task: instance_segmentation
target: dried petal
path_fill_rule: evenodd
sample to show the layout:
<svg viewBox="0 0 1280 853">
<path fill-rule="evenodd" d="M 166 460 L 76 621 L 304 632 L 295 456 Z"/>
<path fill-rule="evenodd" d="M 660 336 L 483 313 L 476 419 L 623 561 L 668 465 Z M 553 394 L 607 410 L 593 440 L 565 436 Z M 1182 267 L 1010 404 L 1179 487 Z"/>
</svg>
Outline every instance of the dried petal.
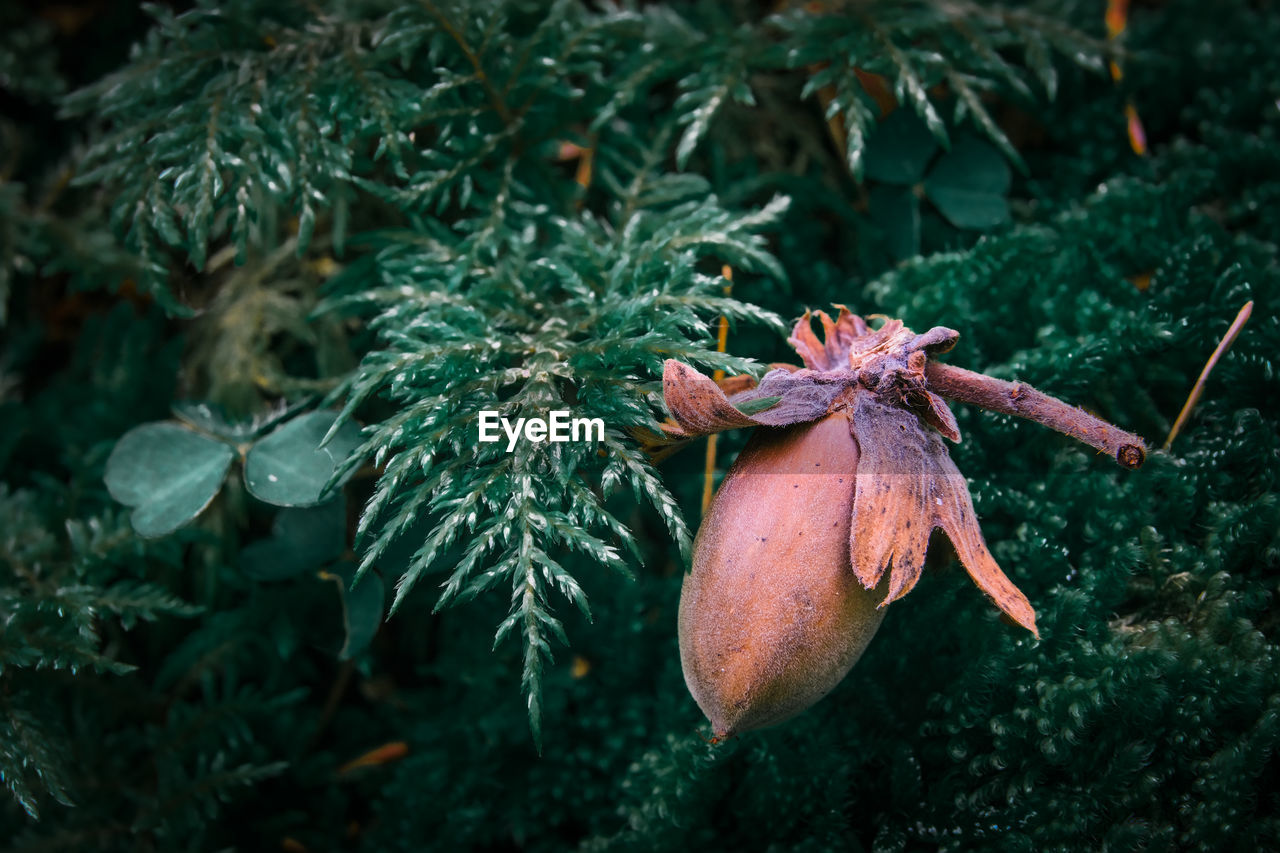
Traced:
<svg viewBox="0 0 1280 853">
<path fill-rule="evenodd" d="M 792 372 L 784 368 L 770 371 L 758 385 L 727 398 L 722 385 L 694 369 L 675 360 L 665 362 L 663 382 L 665 402 L 676 422 L 675 426 L 664 426 L 668 439 L 681 440 L 746 426 L 782 426 L 812 421 L 827 415 L 835 398 L 856 378 L 848 371 L 821 373 L 803 369 Z M 739 405 L 776 396 L 778 401 L 764 410 L 750 414 L 740 409 Z"/>
<path fill-rule="evenodd" d="M 851 568 L 866 589 L 874 588 L 892 564 L 890 591 L 885 604 L 907 594 L 920 577 L 933 522 L 930 506 L 935 500 L 932 458 L 946 450 L 935 436 L 920 428 L 918 418 L 909 411 L 882 403 L 871 392 L 861 391 L 856 397 L 852 427 L 860 452 L 850 534 Z"/>
<path fill-rule="evenodd" d="M 745 415 L 732 406 L 721 389 L 713 380 L 681 362 L 669 359 L 664 364 L 663 386 L 665 402 L 673 417 L 686 436 L 692 437 L 756 424 L 750 417 Z"/>
<path fill-rule="evenodd" d="M 956 344 L 960 334 L 954 330 L 945 327 L 935 326 L 924 333 L 916 336 L 909 346 L 909 349 L 923 351 L 930 355 L 934 355 L 949 352 Z"/>
<path fill-rule="evenodd" d="M 881 402 L 870 392 L 860 391 L 854 405 L 853 431 L 859 446 L 860 457 L 850 533 L 850 557 L 853 571 L 866 588 L 875 587 L 892 565 L 888 594 L 881 606 L 900 598 L 912 589 L 921 575 L 930 532 L 940 526 L 948 536 L 972 579 L 1007 615 L 1038 637 L 1033 607 L 1015 585 L 1003 574 L 985 545 L 964 477 L 960 474 L 937 433 L 922 428 L 913 413 Z"/>
<path fill-rule="evenodd" d="M 747 374 L 741 374 L 730 377 L 725 377 L 715 381 L 719 388 L 728 396 L 730 396 L 748 391 L 756 387 L 757 383 L 753 377 Z"/>
<path fill-rule="evenodd" d="M 811 327 L 812 312 L 807 311 L 793 329 L 792 336 L 788 339 L 804 362 L 805 366 L 813 370 L 829 371 L 849 368 L 849 351 L 855 340 L 868 334 L 868 328 L 864 320 L 848 311 L 844 306 L 837 306 L 839 310 L 838 318 L 834 323 L 824 311 L 818 311 L 817 315 L 823 327 L 824 337 L 820 342 Z"/>
<path fill-rule="evenodd" d="M 849 371 L 819 372 L 805 369 L 792 372 L 775 370 L 766 375 L 756 388 L 734 396 L 731 401 L 735 406 L 765 397 L 781 397 L 777 404 L 754 415 L 753 420 L 758 424 L 768 426 L 782 426 L 812 421 L 823 417 L 830 412 L 836 399 L 857 378 Z"/>
<path fill-rule="evenodd" d="M 936 523 L 943 528 L 974 583 L 1010 618 L 1039 638 L 1034 610 L 1027 598 L 1001 570 L 985 544 L 965 480 L 949 457 L 944 455 L 938 474 L 939 478 L 947 487 L 940 490 L 941 505 L 937 507 Z"/>
<path fill-rule="evenodd" d="M 943 399 L 932 392 L 926 392 L 924 398 L 926 403 L 917 410 L 926 423 L 933 427 L 952 442 L 959 442 L 961 437 L 955 417 Z"/>
</svg>

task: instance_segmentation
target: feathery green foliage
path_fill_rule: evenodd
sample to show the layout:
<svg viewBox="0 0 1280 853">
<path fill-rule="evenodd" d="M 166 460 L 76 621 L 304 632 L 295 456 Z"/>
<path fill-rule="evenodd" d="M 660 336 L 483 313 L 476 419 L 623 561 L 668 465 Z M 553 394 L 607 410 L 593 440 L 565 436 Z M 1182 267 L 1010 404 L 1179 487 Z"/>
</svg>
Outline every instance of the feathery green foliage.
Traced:
<svg viewBox="0 0 1280 853">
<path fill-rule="evenodd" d="M 34 670 L 66 670 L 73 675 L 82 670 L 118 675 L 134 669 L 132 665 L 104 652 L 99 620 L 105 618 L 126 631 L 140 620 L 153 620 L 164 614 L 192 616 L 197 611 L 158 585 L 121 574 L 120 569 L 129 562 L 149 557 L 142 542 L 121 529 L 117 513 L 84 521 L 69 521 L 61 539 L 45 527 L 35 494 L 0 487 L 0 530 L 5 531 L 0 550 L 4 584 L 0 588 L 0 689 L 5 694 L 0 710 L 0 778 L 29 815 L 36 818 L 41 793 L 69 806 L 72 748 L 51 724 L 46 704 L 52 697 L 29 690 Z M 170 565 L 181 564 L 177 551 L 168 546 L 161 557 Z"/>
<path fill-rule="evenodd" d="M 704 316 L 711 311 L 782 325 L 774 315 L 717 295 L 723 280 L 699 273 L 697 260 L 710 249 L 745 266 L 773 266 L 754 231 L 785 211 L 786 199 L 778 199 L 758 213 L 734 216 L 706 198 L 660 213 L 641 208 L 613 226 L 583 217 L 562 222 L 555 236 L 538 239 L 536 229 L 519 227 L 501 254 L 458 278 L 468 262 L 443 247 L 422 248 L 410 235 L 391 235 L 374 257 L 376 286 L 352 298 L 379 311 L 370 323 L 380 342 L 353 377 L 348 412 L 376 394 L 394 403 L 397 413 L 370 430 L 354 461 L 372 453 L 380 475 L 359 527 L 372 538 L 361 565 L 373 566 L 391 543 L 411 529 L 430 528 L 399 582 L 393 611 L 422 575 L 441 564 L 452 547 L 456 556 L 437 606 L 465 600 L 500 584 L 511 588 L 511 612 L 498 628 L 498 642 L 510 633 L 522 637 L 532 725 L 538 733 L 541 668 L 550 651 L 548 636 L 564 639 L 560 621 L 550 611 L 552 593 L 560 593 L 589 615 L 586 592 L 557 555 L 574 551 L 604 566 L 630 574 L 616 544 L 636 555 L 635 538 L 604 502 L 620 486 L 652 504 L 687 555 L 690 539 L 678 507 L 627 430 L 657 430 L 651 378 L 660 375 L 663 358 L 680 356 L 740 372 L 746 363 L 716 354 L 706 343 Z M 603 423 L 603 440 L 524 446 L 514 453 L 505 439 L 482 444 L 476 413 L 492 411 L 511 421 L 557 411 Z"/>
<path fill-rule="evenodd" d="M 1280 670 L 1275 603 L 1280 566 L 1276 369 L 1280 215 L 1280 24 L 1267 3 L 1137 5 L 1123 43 L 1106 40 L 1100 5 L 1077 0 L 643 4 L 454 0 L 194 3 L 123 17 L 86 5 L 84 23 L 5 12 L 0 25 L 0 423 L 0 806 L 0 835 L 13 850 L 416 849 L 1264 850 L 1280 832 Z M 787 358 L 783 320 L 832 303 L 961 331 L 951 363 L 1034 384 L 1160 443 L 1213 347 L 1245 300 L 1254 312 L 1177 441 L 1131 473 L 1038 426 L 956 406 L 964 441 L 954 448 L 994 556 L 1038 608 L 1040 643 L 1007 628 L 941 549 L 844 684 L 811 711 L 780 728 L 709 746 L 681 676 L 673 623 L 702 483 L 701 446 L 655 466 L 638 435 L 659 428 L 664 358 L 740 373 Z M 480 410 L 517 420 L 559 411 L 605 423 L 603 442 L 480 442 Z M 1130 101 L 1144 124 L 1152 152 L 1135 156 L 1124 128 Z M 724 435 L 715 464 L 720 476 L 746 437 Z M 729 354 L 715 352 L 718 317 L 730 319 Z M 191 476 L 211 447 L 217 476 Z"/>
<path fill-rule="evenodd" d="M 950 143 L 942 105 L 929 90 L 945 85 L 953 122 L 970 121 L 1024 171 L 1023 159 L 991 113 L 983 96 L 991 91 L 1030 102 L 1035 84 L 1051 99 L 1057 93 L 1059 72 L 1054 57 L 1063 57 L 1099 74 L 1112 48 L 1091 34 L 1070 25 L 1069 21 L 1031 6 L 1019 7 L 971 2 L 940 3 L 929 0 L 887 3 L 852 1 L 832 4 L 829 15 L 797 9 L 780 18 L 794 45 L 786 54 L 789 64 L 815 69 L 804 86 L 806 96 L 831 86 L 824 108 L 826 119 L 842 117 L 848 166 L 856 178 L 863 174 L 865 145 L 878 117 L 857 72 L 886 77 L 898 101 L 911 107 L 943 147 Z"/>
</svg>

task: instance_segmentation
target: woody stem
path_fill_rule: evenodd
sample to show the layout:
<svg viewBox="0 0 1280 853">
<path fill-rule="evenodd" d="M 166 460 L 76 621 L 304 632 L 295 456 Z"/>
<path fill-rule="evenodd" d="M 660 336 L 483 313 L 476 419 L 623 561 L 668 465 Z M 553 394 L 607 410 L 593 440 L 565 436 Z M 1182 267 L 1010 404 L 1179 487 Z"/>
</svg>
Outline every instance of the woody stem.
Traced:
<svg viewBox="0 0 1280 853">
<path fill-rule="evenodd" d="M 942 397 L 1025 418 L 1042 424 L 1086 443 L 1109 455 L 1123 467 L 1138 468 L 1145 459 L 1146 445 L 1141 437 L 1121 430 L 1105 421 L 1022 383 L 1004 381 L 954 366 L 930 362 L 926 365 L 925 374 L 929 389 Z"/>
</svg>

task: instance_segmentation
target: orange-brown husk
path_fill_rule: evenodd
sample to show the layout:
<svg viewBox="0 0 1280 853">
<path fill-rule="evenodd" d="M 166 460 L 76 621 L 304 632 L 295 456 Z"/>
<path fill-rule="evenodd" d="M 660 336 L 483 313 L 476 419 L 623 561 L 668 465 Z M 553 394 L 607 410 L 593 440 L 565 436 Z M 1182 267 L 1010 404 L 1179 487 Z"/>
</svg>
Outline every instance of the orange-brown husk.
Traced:
<svg viewBox="0 0 1280 853">
<path fill-rule="evenodd" d="M 695 542 L 692 570 L 684 579 L 679 617 L 681 656 L 687 686 L 719 737 L 778 724 L 813 705 L 841 681 L 866 648 L 883 618 L 884 589 L 865 590 L 850 567 L 850 523 L 859 454 L 845 409 L 813 422 L 780 428 L 759 427 L 718 490 Z"/>
</svg>

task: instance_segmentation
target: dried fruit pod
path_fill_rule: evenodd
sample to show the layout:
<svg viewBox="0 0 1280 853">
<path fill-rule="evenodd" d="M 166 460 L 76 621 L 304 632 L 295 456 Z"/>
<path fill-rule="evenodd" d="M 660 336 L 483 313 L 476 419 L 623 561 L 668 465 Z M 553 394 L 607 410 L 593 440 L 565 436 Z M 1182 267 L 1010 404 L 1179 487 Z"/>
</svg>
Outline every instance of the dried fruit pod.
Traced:
<svg viewBox="0 0 1280 853">
<path fill-rule="evenodd" d="M 845 410 L 814 422 L 791 427 L 758 429 L 722 483 L 695 541 L 692 571 L 684 579 L 679 616 L 679 635 L 684 675 L 690 691 L 711 722 L 716 737 L 774 725 L 805 710 L 836 686 L 862 654 L 882 621 L 881 593 L 865 589 L 851 569 L 849 543 L 851 510 L 859 455 Z"/>
<path fill-rule="evenodd" d="M 718 491 L 695 541 L 693 566 L 683 585 L 679 622 L 681 656 L 687 685 L 719 737 L 776 724 L 806 709 L 832 689 L 856 662 L 879 626 L 885 605 L 906 596 L 920 579 L 931 532 L 941 528 L 976 585 L 1014 622 L 1038 636 L 1034 608 L 999 568 L 983 540 L 965 480 L 951 460 L 942 439 L 961 440 L 957 424 L 943 396 L 1036 420 L 1104 451 L 1124 467 L 1138 468 L 1146 454 L 1142 439 L 1020 383 L 1006 382 L 928 360 L 952 348 L 959 334 L 942 326 L 917 335 L 897 320 L 887 320 L 876 330 L 842 307 L 836 321 L 818 311 L 824 338 L 814 335 L 808 312 L 796 325 L 790 338 L 806 367 L 774 369 L 755 388 L 737 378 L 729 390 L 684 364 L 670 360 L 664 365 L 664 397 L 674 419 L 648 440 L 653 448 L 724 430 L 748 426 L 759 427 Z"/>
</svg>

